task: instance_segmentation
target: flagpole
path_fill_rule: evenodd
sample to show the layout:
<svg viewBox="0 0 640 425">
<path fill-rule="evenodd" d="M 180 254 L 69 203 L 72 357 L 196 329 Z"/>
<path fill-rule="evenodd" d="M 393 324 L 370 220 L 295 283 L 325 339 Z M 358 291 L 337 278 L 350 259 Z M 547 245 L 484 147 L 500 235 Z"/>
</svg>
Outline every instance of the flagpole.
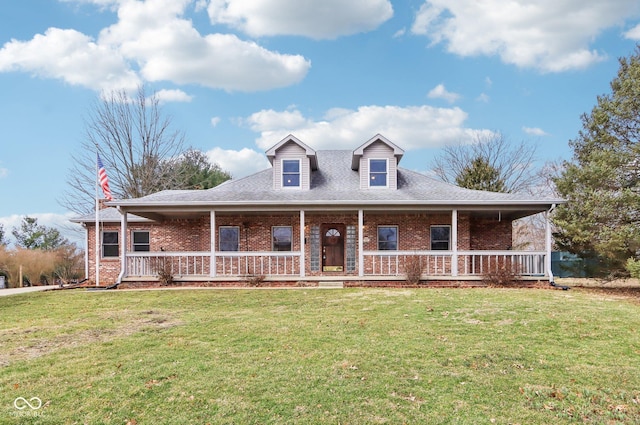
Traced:
<svg viewBox="0 0 640 425">
<path fill-rule="evenodd" d="M 99 185 L 100 187 L 99 176 L 98 153 L 96 150 L 96 161 L 95 174 L 96 178 L 95 193 L 95 255 L 95 285 L 99 287 L 99 276 L 100 254 L 100 243 L 99 220 Z"/>
</svg>

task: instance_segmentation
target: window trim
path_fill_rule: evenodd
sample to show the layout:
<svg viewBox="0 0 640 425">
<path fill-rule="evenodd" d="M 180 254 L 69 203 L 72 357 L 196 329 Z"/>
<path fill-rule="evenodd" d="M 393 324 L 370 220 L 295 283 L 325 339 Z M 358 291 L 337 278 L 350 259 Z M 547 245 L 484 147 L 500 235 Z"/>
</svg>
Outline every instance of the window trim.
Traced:
<svg viewBox="0 0 640 425">
<path fill-rule="evenodd" d="M 397 225 L 378 225 L 377 228 L 377 247 L 378 251 L 398 251 L 399 245 L 399 226 Z M 380 231 L 381 228 L 394 228 L 395 230 L 395 249 L 381 248 Z M 383 241 L 381 242 L 387 243 L 390 241 Z"/>
<path fill-rule="evenodd" d="M 430 250 L 435 251 L 450 251 L 451 249 L 451 225 L 431 225 L 430 228 Z M 433 229 L 436 228 L 447 228 L 449 232 L 449 236 L 447 241 L 447 247 L 446 249 L 434 248 L 434 242 L 437 242 L 441 243 L 445 241 L 443 240 L 436 240 L 434 241 L 433 236 Z"/>
<path fill-rule="evenodd" d="M 150 232 L 149 230 L 139 229 L 137 230 L 131 230 L 131 248 L 132 252 L 150 252 L 150 247 L 151 243 Z M 135 234 L 137 233 L 146 233 L 148 238 L 148 242 L 146 244 L 138 243 L 135 242 Z M 136 246 L 145 246 L 148 248 L 145 250 L 138 250 L 137 251 Z"/>
<path fill-rule="evenodd" d="M 281 161 L 281 187 L 287 189 L 298 189 L 302 187 L 302 161 L 298 158 L 282 158 Z M 285 168 L 284 165 L 286 161 L 293 162 L 297 162 L 298 166 L 298 172 L 285 172 Z M 298 185 L 289 185 L 285 184 L 285 179 L 287 175 L 291 175 L 296 176 L 297 174 L 298 181 Z"/>
<path fill-rule="evenodd" d="M 368 187 L 376 189 L 379 188 L 389 188 L 389 158 L 368 158 Z M 385 161 L 385 170 L 383 174 L 383 172 L 373 172 L 371 169 L 371 165 L 372 161 Z M 372 178 L 374 174 L 377 175 L 383 175 L 384 173 L 385 178 L 385 185 L 372 185 L 371 183 L 373 179 Z"/>
<path fill-rule="evenodd" d="M 112 259 L 119 258 L 120 254 L 120 250 L 119 248 L 120 244 L 119 231 L 107 230 L 102 230 L 101 235 L 101 250 L 100 254 L 102 259 Z M 116 235 L 116 243 L 112 243 L 106 244 L 104 240 L 106 233 L 112 233 Z M 117 250 L 117 255 L 105 255 L 105 246 L 111 247 L 115 246 Z"/>
<path fill-rule="evenodd" d="M 240 226 L 230 225 L 224 225 L 218 227 L 218 248 L 219 252 L 240 252 Z M 236 229 L 237 233 L 236 249 L 232 250 L 222 249 L 222 243 L 227 241 L 222 238 L 222 229 Z"/>
<path fill-rule="evenodd" d="M 271 227 L 271 245 L 272 251 L 277 252 L 293 252 L 293 226 L 287 225 L 277 225 Z M 276 244 L 275 233 L 276 229 L 280 229 L 281 228 L 285 228 L 289 229 L 290 233 L 290 241 L 289 239 L 290 248 L 287 250 L 280 249 L 276 249 Z"/>
</svg>

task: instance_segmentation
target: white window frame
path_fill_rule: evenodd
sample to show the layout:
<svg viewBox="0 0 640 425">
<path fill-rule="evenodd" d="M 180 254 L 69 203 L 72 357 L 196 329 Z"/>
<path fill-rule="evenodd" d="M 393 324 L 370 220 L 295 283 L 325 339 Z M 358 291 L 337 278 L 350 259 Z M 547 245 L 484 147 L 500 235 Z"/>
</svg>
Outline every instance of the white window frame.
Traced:
<svg viewBox="0 0 640 425">
<path fill-rule="evenodd" d="M 450 251 L 451 249 L 451 225 L 431 225 L 430 228 L 430 236 L 429 234 L 430 242 L 430 249 L 432 250 L 445 251 Z M 447 241 L 447 249 L 442 249 L 434 248 L 433 244 L 435 243 L 433 242 L 440 242 L 440 243 L 444 242 L 444 240 L 440 240 L 434 241 L 433 238 L 433 229 L 436 228 L 448 228 L 449 230 L 449 237 Z"/>
<path fill-rule="evenodd" d="M 279 225 L 277 226 L 272 226 L 271 231 L 271 239 L 272 251 L 281 252 L 292 252 L 293 250 L 293 227 L 291 226 L 283 225 Z M 276 249 L 275 238 L 275 230 L 280 228 L 288 228 L 290 231 L 290 249 L 288 250 L 280 250 Z"/>
<path fill-rule="evenodd" d="M 219 251 L 222 252 L 236 252 L 240 251 L 240 227 L 238 226 L 229 225 L 227 226 L 219 226 L 218 247 Z M 236 245 L 237 249 L 233 250 L 223 250 L 222 247 L 223 242 L 227 242 L 227 240 L 223 240 L 222 234 L 222 230 L 227 229 L 232 229 L 230 228 L 236 229 L 237 233 L 237 238 Z"/>
<path fill-rule="evenodd" d="M 389 187 L 389 158 L 368 158 L 368 187 L 376 189 L 379 188 L 383 189 Z M 385 179 L 385 185 L 372 185 L 371 183 L 374 179 L 372 178 L 374 173 L 371 169 L 371 165 L 372 161 L 385 161 L 385 169 L 384 173 Z M 375 172 L 376 176 L 382 174 L 382 172 Z"/>
<path fill-rule="evenodd" d="M 302 162 L 300 159 L 290 158 L 283 158 L 281 161 L 281 187 L 287 189 L 297 189 L 301 188 L 302 182 Z M 290 173 L 292 172 L 285 173 L 284 168 L 284 163 L 287 161 L 294 162 L 298 163 L 298 173 Z M 286 185 L 285 180 L 287 175 L 297 175 L 298 179 L 298 185 Z"/>
<path fill-rule="evenodd" d="M 119 231 L 107 230 L 103 230 L 101 233 L 101 258 L 119 258 L 120 254 L 120 242 Z M 115 233 L 117 237 L 117 241 L 114 245 L 114 243 L 109 243 L 108 246 L 116 246 L 117 248 L 117 255 L 104 255 L 105 247 L 106 243 L 105 245 L 104 237 L 105 233 Z"/>
<path fill-rule="evenodd" d="M 131 248 L 133 252 L 150 252 L 150 247 L 151 243 L 150 232 L 149 230 L 132 230 L 131 233 Z M 136 243 L 135 240 L 135 235 L 138 233 L 146 233 L 148 236 L 148 241 L 146 244 L 140 243 Z M 143 250 L 139 250 L 135 248 L 138 246 L 145 246 L 149 249 Z"/>
<path fill-rule="evenodd" d="M 377 240 L 377 247 L 378 251 L 397 251 L 399 247 L 399 226 L 397 225 L 378 225 L 376 234 Z M 395 249 L 381 249 L 380 246 L 380 229 L 382 228 L 395 228 L 395 237 L 396 235 L 395 245 L 396 245 Z M 385 242 L 389 242 L 387 241 L 382 241 Z"/>
</svg>

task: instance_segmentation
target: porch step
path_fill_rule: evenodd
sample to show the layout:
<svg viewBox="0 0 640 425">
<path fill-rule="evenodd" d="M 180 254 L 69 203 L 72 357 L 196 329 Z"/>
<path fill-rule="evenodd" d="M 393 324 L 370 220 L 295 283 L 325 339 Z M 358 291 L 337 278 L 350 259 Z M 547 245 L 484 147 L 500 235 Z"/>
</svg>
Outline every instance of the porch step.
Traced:
<svg viewBox="0 0 640 425">
<path fill-rule="evenodd" d="M 344 288 L 344 282 L 340 281 L 319 281 L 318 284 L 318 288 Z"/>
</svg>

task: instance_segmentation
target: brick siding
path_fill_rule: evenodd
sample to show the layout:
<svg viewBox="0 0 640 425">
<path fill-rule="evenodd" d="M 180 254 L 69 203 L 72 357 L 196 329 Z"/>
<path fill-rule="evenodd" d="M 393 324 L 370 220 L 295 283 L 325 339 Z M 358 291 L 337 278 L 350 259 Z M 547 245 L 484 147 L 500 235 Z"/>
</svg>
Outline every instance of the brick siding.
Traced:
<svg viewBox="0 0 640 425">
<path fill-rule="evenodd" d="M 386 213 L 364 212 L 364 251 L 377 251 L 377 226 L 398 226 L 398 249 L 404 251 L 431 249 L 430 228 L 434 225 L 451 225 L 451 214 L 409 213 L 394 214 Z M 128 223 L 127 252 L 131 252 L 131 233 L 136 230 L 150 231 L 150 251 L 185 252 L 208 252 L 211 244 L 209 215 L 194 219 L 179 219 L 145 223 Z M 265 215 L 231 215 L 219 213 L 216 216 L 216 226 L 238 226 L 240 232 L 239 251 L 264 251 L 268 252 L 272 250 L 271 230 L 273 226 L 292 226 L 292 251 L 300 251 L 300 224 L 299 213 L 277 213 Z M 458 213 L 458 250 L 505 250 L 511 247 L 512 221 L 472 217 L 467 213 Z M 305 212 L 305 271 L 308 276 L 335 275 L 358 275 L 357 265 L 354 271 L 332 272 L 312 271 L 311 264 L 310 230 L 312 226 L 327 223 L 337 223 L 358 227 L 358 213 L 325 213 Z M 101 267 L 100 276 L 102 285 L 114 284 L 120 271 L 120 258 L 103 258 L 100 263 Z M 91 223 L 87 223 L 89 266 L 89 276 L 95 276 L 95 231 Z M 103 225 L 102 230 L 120 232 L 120 223 L 108 223 Z M 122 239 L 120 234 L 119 239 L 120 245 L 119 250 L 122 255 Z M 371 264 L 365 264 L 365 269 L 370 268 Z M 218 230 L 215 241 L 219 241 Z M 450 263 L 445 266 L 450 269 Z"/>
</svg>

